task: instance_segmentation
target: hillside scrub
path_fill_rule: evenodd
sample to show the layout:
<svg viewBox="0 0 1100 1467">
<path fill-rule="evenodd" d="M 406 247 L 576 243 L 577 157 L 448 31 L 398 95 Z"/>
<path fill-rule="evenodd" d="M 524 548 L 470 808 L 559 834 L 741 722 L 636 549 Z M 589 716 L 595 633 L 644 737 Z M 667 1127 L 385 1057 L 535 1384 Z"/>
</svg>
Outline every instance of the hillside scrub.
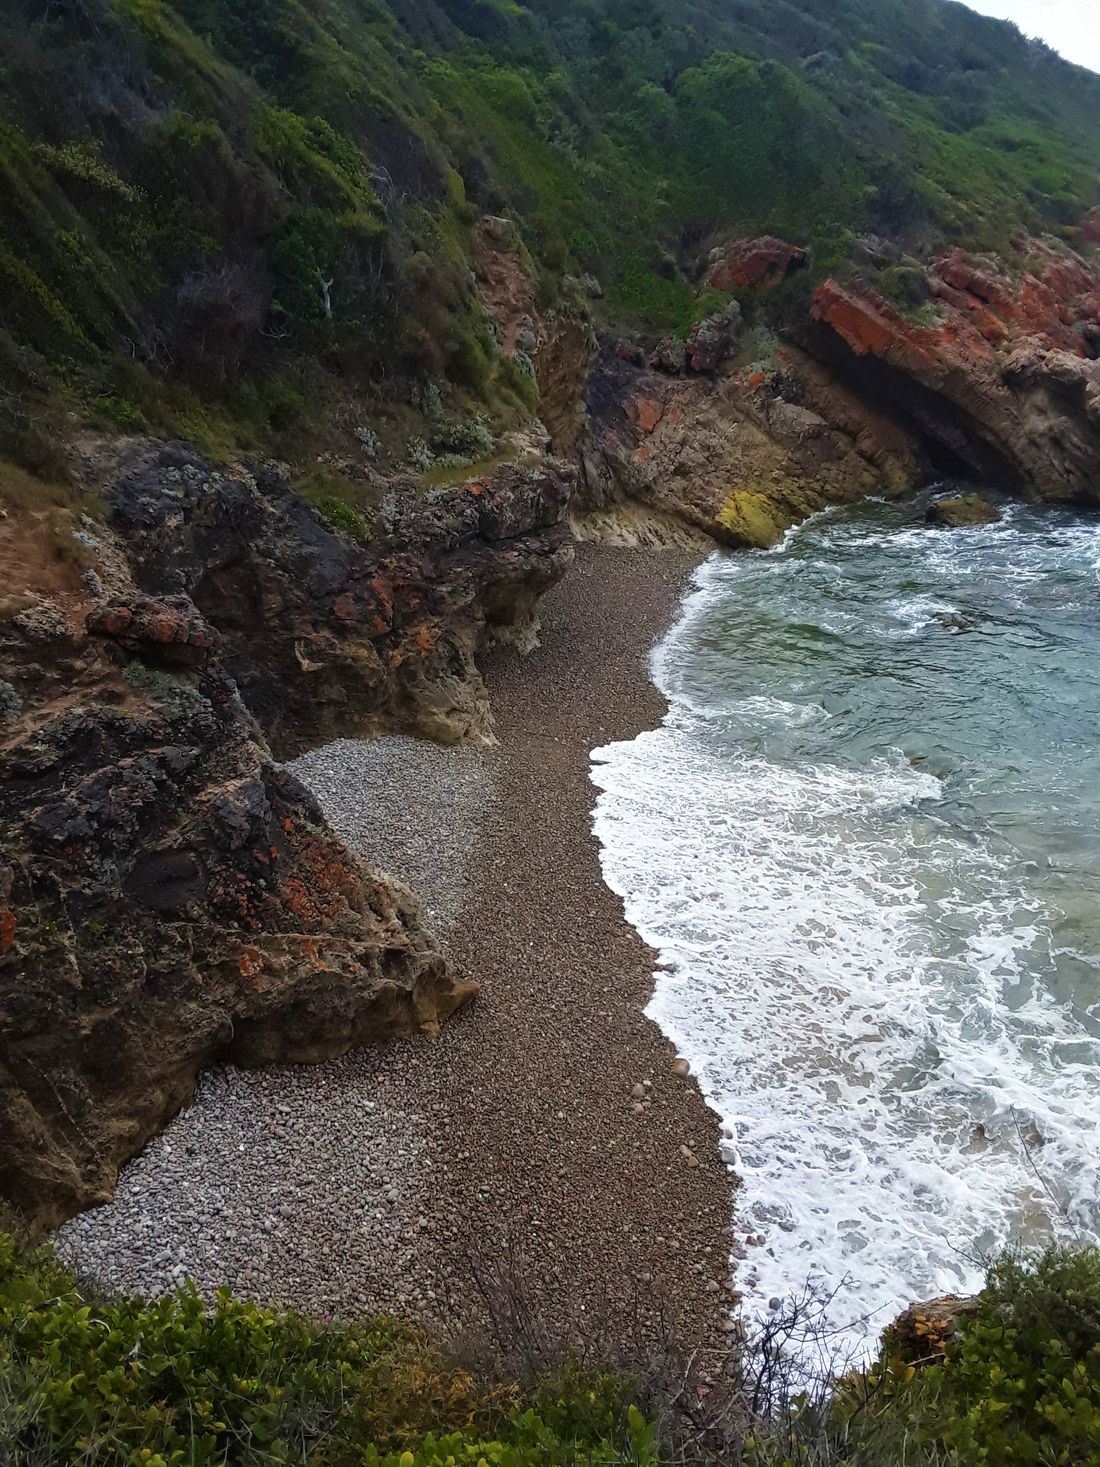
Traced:
<svg viewBox="0 0 1100 1467">
<path fill-rule="evenodd" d="M 514 385 L 494 369 L 492 331 L 469 285 L 474 223 L 486 212 L 512 217 L 550 303 L 568 274 L 596 274 L 608 323 L 654 335 L 685 331 L 693 316 L 693 273 L 701 247 L 723 233 L 779 232 L 813 249 L 817 273 L 844 264 L 859 233 L 883 234 L 910 251 L 947 243 L 998 249 L 1020 229 L 1069 233 L 1097 196 L 1100 81 L 1004 25 L 940 0 L 696 0 L 687 11 L 664 0 L 535 0 L 523 7 L 500 0 L 328 0 L 307 7 L 298 0 L 84 0 L 68 7 L 12 0 L 0 18 L 3 76 L 0 99 L 0 441 L 29 463 L 41 435 L 68 413 L 116 430 L 176 432 L 211 443 L 301 449 L 285 421 L 304 377 L 315 383 L 308 418 L 324 418 L 324 397 L 347 393 L 406 403 L 427 380 L 490 410 L 501 392 L 514 409 Z"/>
<path fill-rule="evenodd" d="M 618 1467 L 717 1461 L 755 1466 L 964 1467 L 983 1462 L 1005 1467 L 1088 1467 L 1100 1461 L 1100 1254 L 1056 1248 L 1033 1258 L 1004 1258 L 991 1265 L 985 1292 L 955 1328 L 916 1313 L 917 1351 L 890 1329 L 871 1368 L 784 1400 L 783 1385 L 796 1377 L 788 1346 L 796 1336 L 798 1308 L 744 1344 L 739 1389 L 700 1387 L 679 1358 L 597 1367 L 524 1349 L 531 1369 L 514 1373 L 461 1367 L 420 1330 L 385 1319 L 356 1322 L 315 1321 L 220 1294 L 209 1306 L 190 1288 L 152 1302 L 102 1296 L 76 1281 L 46 1250 L 24 1254 L 10 1235 L 0 1234 L 0 1459 L 6 1467 L 131 1467 L 196 1467 L 200 1464 L 309 1464 L 313 1467 L 481 1467 L 543 1467 L 579 1463 Z"/>
</svg>

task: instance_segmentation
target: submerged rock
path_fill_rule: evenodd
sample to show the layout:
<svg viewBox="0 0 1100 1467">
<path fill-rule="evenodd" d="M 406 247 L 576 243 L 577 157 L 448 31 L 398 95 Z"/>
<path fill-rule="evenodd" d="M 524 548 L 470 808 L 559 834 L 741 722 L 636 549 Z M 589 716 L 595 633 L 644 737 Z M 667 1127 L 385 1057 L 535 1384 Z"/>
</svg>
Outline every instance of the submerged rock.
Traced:
<svg viewBox="0 0 1100 1467">
<path fill-rule="evenodd" d="M 978 494 L 968 494 L 937 499 L 931 502 L 926 512 L 926 519 L 930 524 L 946 528 L 961 528 L 996 523 L 1001 519 L 1001 513 L 995 506 Z"/>
</svg>

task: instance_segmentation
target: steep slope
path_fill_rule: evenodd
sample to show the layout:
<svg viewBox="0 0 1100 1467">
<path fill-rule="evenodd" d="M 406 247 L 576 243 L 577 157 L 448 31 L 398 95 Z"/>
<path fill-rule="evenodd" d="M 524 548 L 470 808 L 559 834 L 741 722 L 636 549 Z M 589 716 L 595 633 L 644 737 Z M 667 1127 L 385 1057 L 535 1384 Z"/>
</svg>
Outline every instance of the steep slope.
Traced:
<svg viewBox="0 0 1100 1467">
<path fill-rule="evenodd" d="M 917 252 L 939 243 L 1001 248 L 1018 229 L 1071 231 L 1097 195 L 1100 81 L 1004 26 L 944 0 L 831 0 L 825 4 L 698 0 L 690 5 L 593 0 L 515 5 L 499 0 L 329 0 L 309 8 L 293 0 L 90 0 L 49 8 L 7 0 L 0 14 L 5 69 L 0 101 L 0 274 L 6 309 L 0 333 L 0 432 L 10 448 L 42 463 L 50 430 L 71 410 L 106 427 L 169 429 L 217 446 L 281 446 L 299 458 L 331 427 L 338 437 L 366 420 L 400 456 L 429 382 L 507 427 L 532 406 L 529 379 L 506 364 L 468 280 L 478 216 L 505 213 L 517 221 L 547 303 L 575 291 L 569 277 L 597 276 L 607 320 L 648 329 L 685 329 L 697 307 L 687 278 L 700 247 L 714 234 L 776 232 L 813 247 L 818 276 L 859 255 L 855 236 L 884 235 Z"/>
</svg>

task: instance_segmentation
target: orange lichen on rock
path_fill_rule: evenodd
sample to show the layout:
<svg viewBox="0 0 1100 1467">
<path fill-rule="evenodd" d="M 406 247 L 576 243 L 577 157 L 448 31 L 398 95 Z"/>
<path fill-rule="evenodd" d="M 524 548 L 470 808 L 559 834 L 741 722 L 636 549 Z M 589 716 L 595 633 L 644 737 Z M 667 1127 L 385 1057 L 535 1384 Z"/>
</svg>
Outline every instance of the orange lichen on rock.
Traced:
<svg viewBox="0 0 1100 1467">
<path fill-rule="evenodd" d="M 789 275 L 806 264 L 808 257 L 805 249 L 772 236 L 766 236 L 753 240 L 736 240 L 714 251 L 704 284 L 713 289 L 730 292 L 740 289 L 774 289 L 784 282 Z"/>
<path fill-rule="evenodd" d="M 263 957 L 259 950 L 251 946 L 241 948 L 237 958 L 237 964 L 243 984 L 251 991 L 256 992 L 261 991 L 263 987 L 263 976 L 264 966 Z"/>
<path fill-rule="evenodd" d="M 653 397 L 638 397 L 630 399 L 626 408 L 628 417 L 642 432 L 649 433 L 653 432 L 660 422 L 664 412 L 664 404 L 660 399 Z"/>
<path fill-rule="evenodd" d="M 813 317 L 831 326 L 857 355 L 872 355 L 885 358 L 908 333 L 910 327 L 901 312 L 871 290 L 865 292 L 843 286 L 829 278 L 816 292 L 812 306 Z"/>
</svg>

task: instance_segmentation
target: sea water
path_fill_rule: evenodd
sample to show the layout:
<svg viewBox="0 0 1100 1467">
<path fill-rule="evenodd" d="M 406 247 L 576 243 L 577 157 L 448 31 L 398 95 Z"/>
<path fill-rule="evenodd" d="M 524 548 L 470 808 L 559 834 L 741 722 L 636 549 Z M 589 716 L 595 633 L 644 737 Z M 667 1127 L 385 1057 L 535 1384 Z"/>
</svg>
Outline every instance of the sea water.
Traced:
<svg viewBox="0 0 1100 1467">
<path fill-rule="evenodd" d="M 1000 524 L 950 532 L 926 527 L 922 500 L 824 513 L 791 533 L 775 551 L 712 556 L 653 661 L 653 675 L 671 707 L 661 728 L 593 752 L 604 877 L 624 899 L 628 918 L 661 956 L 650 1013 L 686 1057 L 728 1129 L 727 1158 L 741 1180 L 734 1207 L 745 1256 L 735 1269 L 750 1314 L 809 1289 L 827 1297 L 829 1325 L 860 1353 L 907 1301 L 979 1287 L 985 1257 L 1009 1244 L 1100 1235 L 1100 520 L 1049 508 L 1008 506 Z"/>
</svg>

